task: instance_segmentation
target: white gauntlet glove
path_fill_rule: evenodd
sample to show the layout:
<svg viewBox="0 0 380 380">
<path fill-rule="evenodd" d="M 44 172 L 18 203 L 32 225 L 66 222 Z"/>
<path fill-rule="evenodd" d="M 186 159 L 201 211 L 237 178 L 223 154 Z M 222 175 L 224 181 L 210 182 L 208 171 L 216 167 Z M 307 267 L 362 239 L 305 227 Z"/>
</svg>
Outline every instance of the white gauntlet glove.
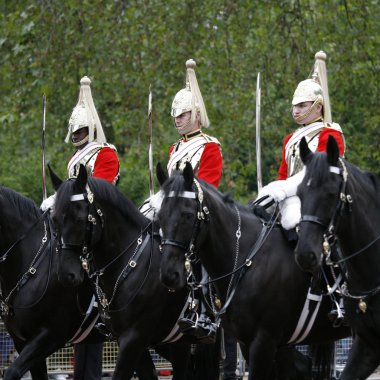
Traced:
<svg viewBox="0 0 380 380">
<path fill-rule="evenodd" d="M 54 193 L 54 194 L 50 196 L 43 201 L 40 206 L 40 208 L 44 213 L 49 208 L 52 213 L 54 210 L 56 195 L 56 193 Z"/>
<path fill-rule="evenodd" d="M 287 198 L 282 202 L 280 204 L 281 220 L 281 224 L 285 230 L 289 230 L 295 228 L 298 224 L 301 218 L 301 202 L 299 197 L 295 195 Z"/>
<path fill-rule="evenodd" d="M 295 175 L 285 180 L 280 180 L 271 182 L 266 186 L 262 188 L 258 195 L 257 200 L 267 195 L 269 196 L 259 204 L 262 206 L 264 206 L 272 201 L 279 202 L 283 201 L 286 198 L 296 195 L 298 186 L 302 181 L 305 174 L 305 168 Z"/>
<path fill-rule="evenodd" d="M 145 216 L 152 221 L 156 219 L 156 215 L 160 209 L 163 199 L 164 196 L 162 191 L 160 191 L 155 194 L 149 198 L 145 200 L 141 207 L 140 206 L 139 211 Z"/>
<path fill-rule="evenodd" d="M 257 199 L 267 196 L 264 200 L 260 202 L 260 206 L 265 206 L 274 201 L 279 202 L 286 198 L 286 194 L 283 189 L 282 184 L 283 181 L 273 181 L 261 189 L 258 194 Z"/>
</svg>

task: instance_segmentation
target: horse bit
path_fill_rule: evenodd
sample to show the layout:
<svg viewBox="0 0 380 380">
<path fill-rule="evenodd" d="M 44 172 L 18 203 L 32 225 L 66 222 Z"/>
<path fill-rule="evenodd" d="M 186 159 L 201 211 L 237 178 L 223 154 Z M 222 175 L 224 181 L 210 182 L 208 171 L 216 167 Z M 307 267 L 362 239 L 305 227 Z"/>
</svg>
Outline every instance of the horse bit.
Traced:
<svg viewBox="0 0 380 380">
<path fill-rule="evenodd" d="M 353 199 L 351 195 L 347 193 L 347 188 L 348 172 L 343 160 L 339 157 L 339 161 L 342 167 L 330 166 L 330 172 L 342 176 L 342 182 L 340 190 L 339 200 L 329 223 L 328 223 L 316 216 L 310 215 L 304 215 L 301 220 L 303 222 L 310 222 L 315 223 L 327 228 L 327 232 L 323 234 L 322 255 L 324 254 L 326 258 L 326 264 L 330 266 L 335 266 L 345 262 L 358 255 L 367 249 L 377 241 L 380 239 L 380 235 L 371 242 L 361 249 L 346 257 L 343 257 L 336 261 L 331 261 L 331 246 L 335 245 L 338 241 L 336 234 L 336 227 L 338 215 L 342 213 L 345 205 L 348 205 L 350 213 L 352 211 L 351 206 L 353 202 Z M 354 295 L 349 292 L 347 283 L 345 282 L 341 287 L 341 291 L 344 296 L 349 298 L 358 300 L 358 308 L 362 313 L 366 313 L 367 309 L 367 303 L 363 300 L 380 292 L 380 285 L 362 295 Z M 336 276 L 333 274 L 334 280 Z"/>
</svg>

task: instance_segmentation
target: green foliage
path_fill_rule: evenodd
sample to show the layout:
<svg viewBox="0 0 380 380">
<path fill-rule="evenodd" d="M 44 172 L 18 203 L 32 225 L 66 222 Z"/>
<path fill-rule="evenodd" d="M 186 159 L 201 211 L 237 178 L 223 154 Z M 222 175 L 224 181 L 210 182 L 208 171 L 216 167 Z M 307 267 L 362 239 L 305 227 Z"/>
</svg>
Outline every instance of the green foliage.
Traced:
<svg viewBox="0 0 380 380">
<path fill-rule="evenodd" d="M 262 167 L 264 184 L 276 178 L 283 138 L 295 128 L 290 115 L 290 101 L 297 83 L 309 75 L 317 50 L 325 50 L 328 56 L 329 87 L 334 120 L 343 126 L 347 144 L 347 157 L 356 164 L 377 173 L 380 161 L 380 138 L 378 105 L 380 76 L 380 36 L 379 29 L 380 9 L 378 0 L 354 0 L 350 1 L 308 0 L 258 1 L 238 0 L 190 0 L 185 2 L 150 0 L 92 0 L 42 0 L 37 2 L 22 0 L 12 2 L 3 0 L 0 4 L 0 89 L 0 141 L 1 145 L 0 182 L 41 202 L 41 142 L 42 94 L 47 95 L 47 158 L 59 176 L 65 177 L 67 161 L 73 149 L 64 143 L 69 117 L 77 99 L 80 79 L 85 74 L 91 78 L 94 100 L 108 138 L 119 149 L 122 178 L 119 187 L 138 204 L 149 194 L 148 182 L 147 107 L 149 84 L 153 91 L 154 161 L 166 164 L 168 148 L 179 137 L 172 126 L 170 111 L 173 96 L 184 84 L 186 59 L 193 57 L 197 62 L 197 75 L 211 122 L 208 133 L 219 138 L 223 148 L 224 168 L 221 191 L 231 191 L 236 199 L 245 202 L 256 194 L 255 111 L 256 74 L 260 71 L 262 79 Z"/>
</svg>

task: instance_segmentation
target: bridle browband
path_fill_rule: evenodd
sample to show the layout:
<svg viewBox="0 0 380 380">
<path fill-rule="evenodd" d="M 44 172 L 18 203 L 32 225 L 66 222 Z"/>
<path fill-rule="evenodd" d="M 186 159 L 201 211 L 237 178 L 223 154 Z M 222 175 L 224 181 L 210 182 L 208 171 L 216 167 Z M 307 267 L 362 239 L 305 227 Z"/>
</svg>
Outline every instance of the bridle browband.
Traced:
<svg viewBox="0 0 380 380">
<path fill-rule="evenodd" d="M 330 220 L 323 219 L 316 215 L 310 215 L 306 214 L 301 217 L 300 223 L 310 222 L 326 228 L 326 231 L 323 235 L 323 248 L 321 255 L 325 254 L 327 262 L 331 265 L 339 264 L 336 262 L 332 262 L 330 257 L 331 253 L 331 246 L 337 242 L 337 237 L 335 232 L 338 221 L 338 216 L 342 214 L 346 204 L 349 208 L 349 212 L 351 212 L 351 205 L 353 202 L 352 196 L 347 193 L 347 188 L 348 172 L 346 166 L 341 158 L 338 159 L 342 167 L 330 166 L 329 171 L 334 174 L 341 175 L 342 177 L 342 181 L 339 193 L 339 199 Z M 349 257 L 341 259 L 341 262 L 348 260 Z"/>
<path fill-rule="evenodd" d="M 198 181 L 194 178 L 194 182 L 197 192 L 193 191 L 186 191 L 180 192 L 170 191 L 167 196 L 169 198 L 178 197 L 182 198 L 193 199 L 197 201 L 198 206 L 196 222 L 194 225 L 192 235 L 190 240 L 188 244 L 172 239 L 165 239 L 162 237 L 160 246 L 162 251 L 162 246 L 169 245 L 180 248 L 185 251 L 185 258 L 192 257 L 194 252 L 195 240 L 197 236 L 202 221 L 208 221 L 209 210 L 208 210 L 207 206 L 203 206 L 204 195 L 201 187 Z"/>
<path fill-rule="evenodd" d="M 252 264 L 252 260 L 259 251 L 276 224 L 279 213 L 275 210 L 269 222 L 264 224 L 259 236 L 243 263 L 237 266 L 239 252 L 241 233 L 241 221 L 239 209 L 234 205 L 237 214 L 238 222 L 238 226 L 235 234 L 236 238 L 236 250 L 233 270 L 223 275 L 205 282 L 201 282 L 195 285 L 199 287 L 207 286 L 213 283 L 231 276 L 227 289 L 224 305 L 219 311 L 215 311 L 214 307 L 208 306 L 215 312 L 216 320 L 220 321 L 220 316 L 225 313 L 233 298 L 239 282 L 245 272 Z M 207 206 L 203 206 L 203 200 L 204 198 L 203 191 L 198 181 L 195 178 L 194 181 L 197 191 L 191 192 L 186 191 L 182 192 L 178 192 L 170 191 L 167 197 L 179 197 L 193 199 L 197 200 L 198 206 L 197 216 L 190 243 L 186 244 L 172 239 L 162 239 L 161 245 L 171 245 L 180 248 L 185 251 L 185 256 L 186 260 L 194 259 L 195 253 L 195 241 L 200 228 L 201 223 L 205 221 L 209 221 L 209 211 Z M 234 274 L 240 272 L 234 284 Z M 184 267 L 187 267 L 186 262 Z"/>
<path fill-rule="evenodd" d="M 153 226 L 153 222 L 148 223 L 134 240 L 116 256 L 100 269 L 90 272 L 90 263 L 92 251 L 91 248 L 91 237 L 93 232 L 93 228 L 97 223 L 95 213 L 100 217 L 102 229 L 104 225 L 103 213 L 100 208 L 95 203 L 95 198 L 87 183 L 85 193 L 71 195 L 70 200 L 72 202 L 87 200 L 89 205 L 85 237 L 83 244 L 69 243 L 64 243 L 63 240 L 61 245 L 62 249 L 76 249 L 81 248 L 82 253 L 80 259 L 82 263 L 82 267 L 86 272 L 89 278 L 93 282 L 97 298 L 102 308 L 102 314 L 104 318 L 108 318 L 109 307 L 114 299 L 118 288 L 136 266 L 138 261 L 147 245 L 150 239 L 154 238 Z M 128 261 L 127 265 L 122 268 L 116 280 L 110 299 L 107 299 L 106 293 L 101 287 L 99 279 L 107 269 L 127 252 L 133 245 L 136 245 L 131 257 Z M 138 289 L 141 289 L 146 280 L 147 276 L 145 276 Z M 124 307 L 124 309 L 128 307 L 129 301 Z M 151 226 L 152 232 L 147 231 Z M 146 233 L 145 240 L 142 236 Z M 131 299 L 135 298 L 137 291 L 136 293 Z M 151 257 L 153 252 L 151 248 Z M 153 248 L 153 241 L 151 245 Z"/>
</svg>

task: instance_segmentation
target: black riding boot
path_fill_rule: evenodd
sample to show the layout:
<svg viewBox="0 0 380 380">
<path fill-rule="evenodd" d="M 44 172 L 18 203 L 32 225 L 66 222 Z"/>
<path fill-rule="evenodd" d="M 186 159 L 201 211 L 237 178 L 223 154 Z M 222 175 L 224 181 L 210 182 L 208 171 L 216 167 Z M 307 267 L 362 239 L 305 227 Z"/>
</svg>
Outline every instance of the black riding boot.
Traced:
<svg viewBox="0 0 380 380">
<path fill-rule="evenodd" d="M 201 304 L 201 311 L 199 315 L 198 312 L 194 312 L 178 321 L 178 324 L 182 333 L 185 335 L 190 335 L 195 337 L 200 343 L 207 344 L 211 344 L 215 343 L 217 328 L 217 324 L 213 322 L 211 318 L 207 314 L 202 302 Z"/>
<path fill-rule="evenodd" d="M 191 310 L 189 314 L 179 320 L 178 324 L 182 333 L 186 335 L 193 335 L 200 343 L 207 344 L 211 344 L 215 343 L 217 329 L 218 327 L 216 323 L 214 323 L 214 316 L 212 312 L 208 311 L 204 301 L 206 299 L 210 299 L 208 288 L 203 288 L 194 290 L 194 295 L 197 299 L 198 307 Z M 203 267 L 201 269 L 203 279 L 207 278 L 208 276 Z M 203 294 L 200 294 L 201 290 Z"/>
</svg>

